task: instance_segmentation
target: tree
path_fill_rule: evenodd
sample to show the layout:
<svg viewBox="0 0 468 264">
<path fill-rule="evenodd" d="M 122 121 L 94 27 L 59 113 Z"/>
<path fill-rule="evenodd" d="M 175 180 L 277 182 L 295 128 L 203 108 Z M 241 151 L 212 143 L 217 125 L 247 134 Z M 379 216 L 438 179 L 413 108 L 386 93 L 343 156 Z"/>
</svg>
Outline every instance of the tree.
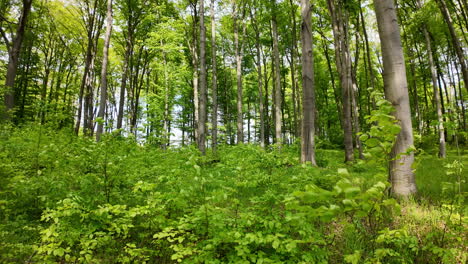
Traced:
<svg viewBox="0 0 468 264">
<path fill-rule="evenodd" d="M 99 120 L 96 135 L 96 140 L 100 142 L 100 138 L 103 131 L 104 120 L 104 116 L 106 107 L 107 97 L 107 83 L 108 85 L 107 79 L 108 57 L 110 41 L 112 30 L 112 0 L 107 0 L 107 7 L 106 30 L 104 42 L 102 63 L 101 74 L 101 89 L 100 102 L 98 116 L 101 120 Z"/>
<path fill-rule="evenodd" d="M 243 42 L 239 38 L 239 27 L 241 24 L 243 28 L 242 35 L 243 37 L 245 34 L 245 24 L 243 20 L 245 16 L 245 7 L 240 10 L 240 3 L 235 1 L 233 4 L 233 11 L 234 43 L 235 47 L 236 69 L 237 93 L 237 143 L 244 143 L 243 120 L 243 95 L 242 67 L 243 49 Z M 239 20 L 239 11 L 241 11 L 242 15 Z"/>
<path fill-rule="evenodd" d="M 444 129 L 442 112 L 441 107 L 441 102 L 439 96 L 439 88 L 437 80 L 437 74 L 435 65 L 432 52 L 433 52 L 430 37 L 426 26 L 424 23 L 423 27 L 423 31 L 426 43 L 429 62 L 431 73 L 433 88 L 433 98 L 435 103 L 438 123 L 437 128 L 438 126 L 439 138 L 439 157 L 444 158 L 446 157 L 446 149 Z"/>
<path fill-rule="evenodd" d="M 206 65 L 206 30 L 204 22 L 204 0 L 200 0 L 200 10 L 199 8 L 200 22 L 200 76 L 199 89 L 200 93 L 199 106 L 198 131 L 198 137 L 197 141 L 200 152 L 204 155 L 206 151 L 205 150 L 206 126 L 207 108 L 207 104 Z"/>
<path fill-rule="evenodd" d="M 435 0 L 438 4 L 443 16 L 446 23 L 449 29 L 450 36 L 452 40 L 452 43 L 460 65 L 461 67 L 462 74 L 465 85 L 465 87 L 468 92 L 468 67 L 464 54 L 462 46 L 459 40 L 454 27 L 451 16 L 449 13 L 445 0 Z"/>
<path fill-rule="evenodd" d="M 8 62 L 6 78 L 5 83 L 5 92 L 4 97 L 5 111 L 3 119 L 8 120 L 12 117 L 10 111 L 12 111 L 15 106 L 15 94 L 14 90 L 15 84 L 15 77 L 16 77 L 18 61 L 24 37 L 26 31 L 26 27 L 33 0 L 23 0 L 22 3 L 23 6 L 21 15 L 19 19 L 18 26 L 15 34 L 11 41 L 8 38 L 5 32 L 1 26 L 0 29 L 0 33 L 4 40 L 7 47 L 8 53 Z"/>
<path fill-rule="evenodd" d="M 211 0 L 210 10 L 211 14 L 211 45 L 212 67 L 212 125 L 212 144 L 213 152 L 216 153 L 217 147 L 217 138 L 218 130 L 217 126 L 218 120 L 218 114 L 217 91 L 217 63 L 216 58 L 217 60 L 216 45 L 216 30 L 215 11 L 214 13 L 215 7 L 215 0 Z"/>
<path fill-rule="evenodd" d="M 344 141 L 345 151 L 345 162 L 350 162 L 354 160 L 353 138 L 352 131 L 352 118 L 351 109 L 352 105 L 351 101 L 353 88 L 352 87 L 352 68 L 349 48 L 348 29 L 348 12 L 346 9 L 342 0 L 327 0 L 328 7 L 332 22 L 335 47 L 335 60 L 337 69 L 340 76 L 340 81 L 342 94 L 343 118 Z"/>
<path fill-rule="evenodd" d="M 302 116 L 303 114 L 302 123 L 301 159 L 302 162 L 310 162 L 316 167 L 315 152 L 315 142 L 314 138 L 315 134 L 315 96 L 314 77 L 313 48 L 312 37 L 311 14 L 310 0 L 301 0 L 301 14 L 302 20 L 301 31 L 302 53 L 301 57 L 302 65 L 302 79 L 303 93 Z"/>
<path fill-rule="evenodd" d="M 402 46 L 399 27 L 397 20 L 396 12 L 393 0 L 375 0 L 374 5 L 377 21 L 382 53 L 384 86 L 385 95 L 395 108 L 394 115 L 401 128 L 393 147 L 391 153 L 389 168 L 389 179 L 392 185 L 392 192 L 397 196 L 406 197 L 416 193 L 415 178 L 412 169 L 412 165 L 414 161 L 413 142 L 413 134 L 406 75 L 405 63 Z"/>
<path fill-rule="evenodd" d="M 276 5 L 276 0 L 271 0 L 272 10 L 272 15 L 271 22 L 272 28 L 273 46 L 274 68 L 274 98 L 275 136 L 276 144 L 281 145 L 282 143 L 282 95 L 281 86 L 280 63 L 278 43 L 277 18 L 276 15 L 277 10 Z"/>
</svg>

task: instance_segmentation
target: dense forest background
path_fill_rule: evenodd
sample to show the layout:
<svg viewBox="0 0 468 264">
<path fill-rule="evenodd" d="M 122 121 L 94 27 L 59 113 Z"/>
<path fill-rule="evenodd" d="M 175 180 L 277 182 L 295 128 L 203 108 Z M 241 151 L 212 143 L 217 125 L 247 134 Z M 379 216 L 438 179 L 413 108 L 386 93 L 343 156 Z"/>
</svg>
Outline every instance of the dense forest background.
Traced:
<svg viewBox="0 0 468 264">
<path fill-rule="evenodd" d="M 466 0 L 324 0 L 316 1 L 300 0 L 0 0 L 0 90 L 4 100 L 0 107 L 0 263 L 173 263 L 463 263 L 467 261 L 466 168 L 468 88 L 468 5 Z"/>
</svg>

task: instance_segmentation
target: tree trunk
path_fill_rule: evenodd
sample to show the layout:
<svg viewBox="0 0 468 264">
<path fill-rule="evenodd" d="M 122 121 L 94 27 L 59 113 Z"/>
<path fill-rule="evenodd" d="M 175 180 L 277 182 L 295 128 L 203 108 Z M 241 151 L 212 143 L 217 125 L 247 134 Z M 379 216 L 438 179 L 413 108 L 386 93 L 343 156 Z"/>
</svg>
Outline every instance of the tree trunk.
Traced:
<svg viewBox="0 0 468 264">
<path fill-rule="evenodd" d="M 234 43 L 235 47 L 236 67 L 237 92 L 237 143 L 239 144 L 244 142 L 243 123 L 243 111 L 242 107 L 243 103 L 242 92 L 243 94 L 242 71 L 242 53 L 241 49 L 242 49 L 239 39 L 239 34 L 238 15 L 239 9 L 235 3 L 233 7 L 234 29 Z"/>
<path fill-rule="evenodd" d="M 449 29 L 450 37 L 451 35 L 452 43 L 454 48 L 461 67 L 462 74 L 464 83 L 465 83 L 465 87 L 468 92 L 468 68 L 466 60 L 464 56 L 464 54 L 462 46 L 455 31 L 452 20 L 446 5 L 445 0 L 435 0 L 438 4 L 443 16 L 446 23 Z"/>
<path fill-rule="evenodd" d="M 398 24 L 393 0 L 375 0 L 374 4 L 377 20 L 379 34 L 381 45 L 384 71 L 383 73 L 385 92 L 386 98 L 391 102 L 395 109 L 394 115 L 401 128 L 391 152 L 390 156 L 389 173 L 389 179 L 392 185 L 392 192 L 397 196 L 406 197 L 416 193 L 415 178 L 412 169 L 412 165 L 414 161 L 414 152 L 410 150 L 413 146 L 413 134 L 406 75 L 405 63 L 401 41 L 400 32 Z"/>
<path fill-rule="evenodd" d="M 193 77 L 193 93 L 194 115 L 193 129 L 194 133 L 194 140 L 198 145 L 198 135 L 199 129 L 198 131 L 199 117 L 199 77 L 198 66 L 199 60 L 198 56 L 197 37 L 197 12 L 196 1 L 193 5 L 193 20 L 192 31 L 193 29 L 192 36 L 192 43 L 189 42 L 189 47 L 191 51 L 192 55 Z"/>
<path fill-rule="evenodd" d="M 211 0 L 211 4 L 210 8 L 211 14 L 211 38 L 212 72 L 212 143 L 213 153 L 216 153 L 217 149 L 217 138 L 218 130 L 217 132 L 218 112 L 217 89 L 217 71 L 216 48 L 216 26 L 214 6 L 215 0 Z"/>
<path fill-rule="evenodd" d="M 110 39 L 112 31 L 112 0 L 107 0 L 107 21 L 105 37 L 104 41 L 103 54 L 101 73 L 101 89 L 99 109 L 98 116 L 101 120 L 98 123 L 96 135 L 96 140 L 100 142 L 101 134 L 103 133 L 104 117 L 106 107 L 107 97 L 107 79 L 108 57 L 108 52 L 110 43 Z"/>
<path fill-rule="evenodd" d="M 200 151 L 204 156 L 206 152 L 205 148 L 206 128 L 207 106 L 206 69 L 206 31 L 204 21 L 204 0 L 200 0 L 200 8 L 199 12 L 200 20 L 200 80 L 199 87 L 200 90 L 199 108 L 198 138 L 197 142 Z"/>
<path fill-rule="evenodd" d="M 310 0 L 301 0 L 301 14 L 302 20 L 301 31 L 302 53 L 301 57 L 302 63 L 302 82 L 303 104 L 302 113 L 303 117 L 302 122 L 301 160 L 302 163 L 310 162 L 316 167 L 315 152 L 315 143 L 314 139 L 315 131 L 315 98 L 314 75 L 313 52 L 312 33 Z"/>
<path fill-rule="evenodd" d="M 255 29 L 255 39 L 256 55 L 258 86 L 259 108 L 260 125 L 259 128 L 260 131 L 259 140 L 261 148 L 265 148 L 265 130 L 264 105 L 263 88 L 262 77 L 263 79 L 262 72 L 261 60 L 260 37 L 260 31 L 257 25 L 256 19 L 252 14 L 253 25 Z M 257 16 L 257 10 L 255 14 Z"/>
<path fill-rule="evenodd" d="M 15 106 L 15 91 L 14 93 L 15 85 L 15 79 L 17 71 L 17 67 L 22 44 L 26 30 L 26 26 L 29 14 L 31 10 L 32 2 L 34 0 L 23 0 L 23 7 L 21 15 L 15 35 L 12 40 L 12 43 L 9 42 L 4 33 L 2 28 L 1 31 L 8 49 L 8 63 L 5 84 L 4 102 L 5 106 L 4 120 L 10 120 L 12 116 L 11 112 Z"/>
<path fill-rule="evenodd" d="M 290 62 L 291 72 L 292 97 L 293 113 L 293 133 L 295 137 L 300 137 L 300 131 L 298 119 L 297 98 L 297 89 L 295 60 L 296 54 L 296 47 L 297 43 L 296 36 L 297 38 L 296 27 L 296 6 L 293 2 L 293 0 L 290 0 L 291 10 L 291 24 L 292 30 L 291 35 L 292 33 L 291 42 L 291 55 L 290 53 L 291 58 Z"/>
<path fill-rule="evenodd" d="M 439 87 L 437 81 L 437 74 L 432 53 L 432 47 L 430 37 L 425 24 L 423 28 L 427 49 L 427 51 L 429 62 L 431 73 L 433 88 L 433 93 L 436 109 L 438 121 L 439 143 L 439 157 L 444 158 L 446 157 L 446 148 L 444 131 L 443 118 L 441 107 L 441 102 L 439 96 Z"/>
<path fill-rule="evenodd" d="M 348 21 L 347 11 L 343 9 L 342 3 L 338 3 L 332 0 L 328 0 L 327 2 L 332 22 L 335 46 L 335 57 L 337 69 L 340 76 L 340 81 L 342 93 L 343 119 L 344 140 L 345 152 L 345 162 L 350 162 L 354 160 L 354 152 L 353 145 L 351 105 L 352 89 L 351 62 L 348 42 L 347 25 Z"/>
<path fill-rule="evenodd" d="M 274 92 L 274 102 L 275 124 L 275 136 L 276 142 L 280 147 L 282 143 L 282 111 L 281 113 L 282 105 L 281 77 L 280 72 L 280 63 L 278 43 L 277 21 L 276 18 L 276 0 L 272 0 L 272 6 L 273 6 L 271 23 L 272 27 L 273 46 L 274 68 L 274 73 L 275 77 L 274 82 L 275 87 Z"/>
<path fill-rule="evenodd" d="M 127 45 L 124 57 L 123 71 L 122 76 L 120 89 L 119 104 L 117 120 L 117 129 L 121 129 L 122 127 L 124 111 L 125 98 L 125 94 L 128 76 L 129 59 L 133 49 L 132 47 L 133 43 L 131 39 L 127 39 Z"/>
</svg>

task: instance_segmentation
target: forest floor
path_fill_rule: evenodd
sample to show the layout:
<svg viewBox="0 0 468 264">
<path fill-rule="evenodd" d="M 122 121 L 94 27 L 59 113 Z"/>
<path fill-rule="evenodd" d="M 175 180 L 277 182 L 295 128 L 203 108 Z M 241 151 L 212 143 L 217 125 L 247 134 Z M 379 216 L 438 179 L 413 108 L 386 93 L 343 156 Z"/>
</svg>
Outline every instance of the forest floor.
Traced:
<svg viewBox="0 0 468 264">
<path fill-rule="evenodd" d="M 332 149 L 317 149 L 318 168 L 299 164 L 299 149 L 297 145 L 265 151 L 254 145 L 220 146 L 217 155 L 200 156 L 194 146 L 163 151 L 157 146 L 139 146 L 130 139 L 109 135 L 101 142 L 46 128 L 25 126 L 21 129 L 0 128 L 0 263 L 296 263 L 466 263 L 468 251 L 467 184 L 468 153 L 452 148 L 446 160 L 437 158 L 433 150 L 419 151 L 416 157 L 415 170 L 419 195 L 407 201 L 398 201 L 389 196 L 385 165 L 373 159 L 343 165 L 343 151 Z"/>
</svg>

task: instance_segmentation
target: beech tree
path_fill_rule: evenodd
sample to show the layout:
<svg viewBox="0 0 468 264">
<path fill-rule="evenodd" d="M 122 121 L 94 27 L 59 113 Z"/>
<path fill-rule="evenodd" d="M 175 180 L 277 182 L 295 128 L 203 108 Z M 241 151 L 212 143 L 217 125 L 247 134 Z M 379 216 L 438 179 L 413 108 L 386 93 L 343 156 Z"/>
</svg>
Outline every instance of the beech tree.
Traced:
<svg viewBox="0 0 468 264">
<path fill-rule="evenodd" d="M 408 91 L 405 65 L 399 27 L 394 4 L 392 0 L 376 0 L 374 2 L 382 53 L 383 66 L 384 90 L 386 98 L 391 102 L 395 109 L 394 115 L 401 128 L 393 147 L 391 153 L 389 168 L 389 179 L 392 185 L 392 191 L 395 195 L 405 197 L 416 193 L 415 179 L 412 167 L 414 160 L 413 146 L 414 142 Z"/>
<path fill-rule="evenodd" d="M 98 118 L 102 118 L 99 120 L 96 135 L 96 140 L 100 141 L 101 134 L 103 133 L 104 120 L 104 116 L 106 107 L 107 99 L 107 85 L 108 87 L 107 74 L 108 62 L 109 48 L 112 29 L 112 0 L 107 0 L 106 30 L 103 51 L 103 55 L 101 73 L 101 88 L 100 86 L 101 91 Z"/>
<path fill-rule="evenodd" d="M 28 19 L 31 9 L 33 0 L 22 0 L 22 10 L 19 19 L 17 28 L 11 40 L 8 37 L 2 26 L 0 26 L 0 31 L 8 52 L 8 62 L 5 83 L 4 99 L 5 111 L 2 119 L 7 120 L 13 116 L 11 112 L 15 106 L 15 80 L 17 72 L 17 67 L 21 49 L 26 29 Z"/>
<path fill-rule="evenodd" d="M 313 55 L 312 30 L 311 19 L 311 8 L 309 0 L 301 0 L 301 15 L 302 19 L 301 32 L 302 54 L 301 58 L 302 66 L 302 89 L 303 93 L 302 126 L 301 159 L 302 162 L 311 162 L 312 165 L 316 166 L 315 153 L 315 110 L 316 112 L 315 103 L 314 70 Z"/>
</svg>

